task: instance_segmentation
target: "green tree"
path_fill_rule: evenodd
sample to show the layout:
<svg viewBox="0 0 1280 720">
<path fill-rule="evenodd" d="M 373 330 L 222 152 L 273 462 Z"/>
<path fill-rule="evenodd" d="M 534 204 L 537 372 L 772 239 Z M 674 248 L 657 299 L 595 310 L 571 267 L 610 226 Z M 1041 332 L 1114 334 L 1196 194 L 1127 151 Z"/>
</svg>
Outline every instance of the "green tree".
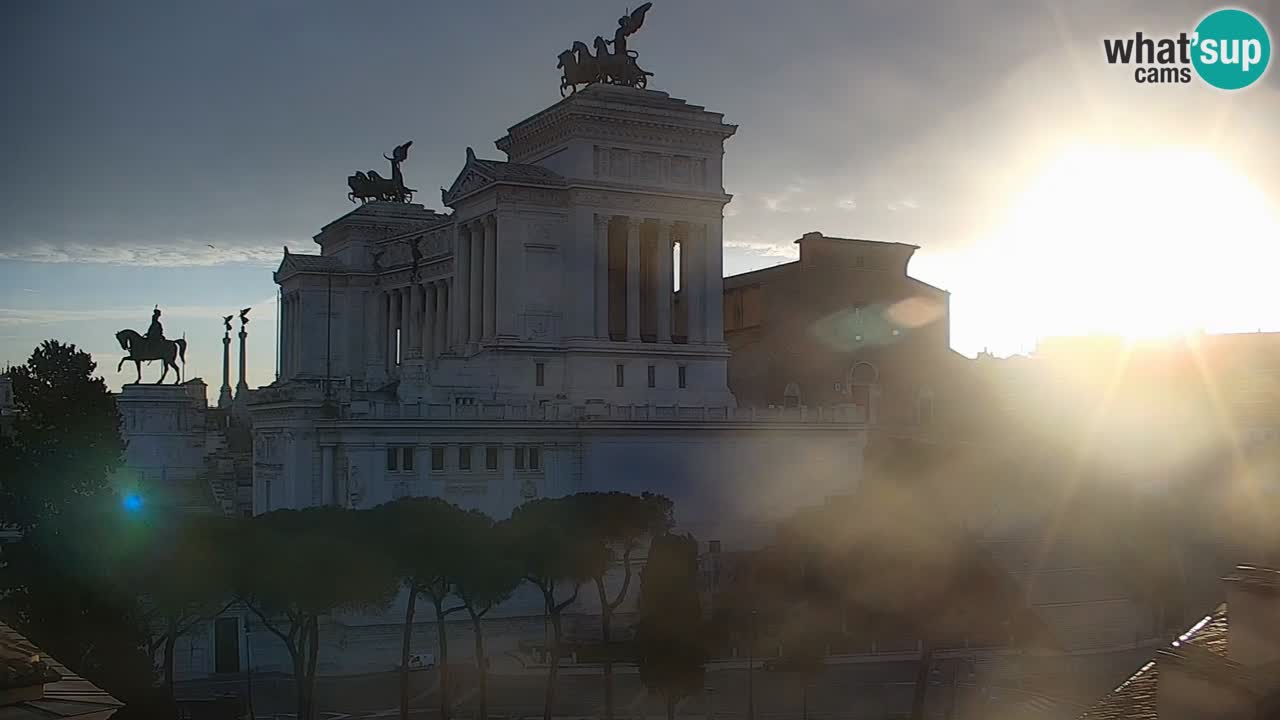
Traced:
<svg viewBox="0 0 1280 720">
<path fill-rule="evenodd" d="M 370 545 L 358 512 L 331 507 L 318 507 L 301 510 L 280 510 L 239 522 L 224 538 L 239 559 L 234 577 L 236 594 L 268 630 L 282 640 L 290 656 L 297 698 L 297 718 L 311 720 L 314 716 L 314 683 L 320 644 L 320 618 L 336 612 L 369 610 L 387 606 L 395 591 L 395 577 L 391 565 L 383 560 L 381 549 Z"/>
<path fill-rule="evenodd" d="M 466 566 L 458 551 L 461 542 L 471 534 L 483 531 L 493 521 L 477 511 L 466 511 L 438 498 L 417 497 L 400 499 L 374 508 L 366 518 L 373 523 L 371 537 L 377 537 L 382 552 L 388 555 L 407 595 L 403 629 L 400 674 L 400 718 L 408 718 L 409 686 L 409 664 L 411 656 L 411 638 L 418 596 L 425 596 L 432 603 L 437 632 L 437 661 L 440 677 L 440 712 L 442 720 L 449 720 L 452 710 L 447 619 L 449 615 L 466 610 L 466 605 L 461 602 L 449 606 L 456 574 Z"/>
<path fill-rule="evenodd" d="M 674 720 L 676 705 L 683 699 L 701 691 L 704 683 L 704 666 L 708 659 L 705 639 L 706 633 L 697 584 L 697 542 L 692 536 L 664 535 L 651 540 L 648 563 L 642 571 L 639 604 L 640 618 L 636 630 L 635 645 L 641 680 L 649 690 L 664 697 L 668 720 Z"/>
<path fill-rule="evenodd" d="M 512 541 L 513 552 L 526 580 L 537 587 L 543 598 L 545 615 L 552 629 L 551 657 L 544 700 L 544 720 L 550 720 L 554 711 L 560 659 L 563 651 L 563 611 L 576 602 L 582 585 L 602 572 L 608 563 L 607 551 L 602 544 L 589 537 L 583 526 L 579 505 L 572 497 L 552 499 L 540 498 L 524 504 L 514 510 L 505 530 Z M 564 596 L 565 587 L 573 590 Z"/>
<path fill-rule="evenodd" d="M 478 679 L 479 720 L 487 720 L 487 691 L 488 659 L 485 651 L 482 620 L 495 606 L 508 599 L 524 580 L 520 566 L 513 557 L 511 541 L 507 536 L 507 526 L 494 524 L 485 517 L 485 523 L 477 525 L 458 538 L 459 543 L 456 549 L 457 568 L 453 576 L 453 590 L 464 606 L 472 623 Z"/>
<path fill-rule="evenodd" d="M 614 614 L 627 598 L 633 573 L 632 556 L 645 540 L 668 531 L 672 525 L 672 503 L 668 498 L 648 493 L 639 496 L 618 492 L 584 493 L 571 496 L 586 536 L 586 541 L 600 543 L 608 560 L 592 578 L 597 591 L 601 620 L 601 635 L 604 659 L 605 719 L 612 720 L 614 708 L 612 623 Z M 612 599 L 607 592 L 606 577 L 613 564 L 621 565 L 624 577 Z"/>
<path fill-rule="evenodd" d="M 25 531 L 58 512 L 76 497 L 90 495 L 105 488 L 108 480 L 121 461 L 124 448 L 116 402 L 101 377 L 95 377 L 96 363 L 75 345 L 49 340 L 37 347 L 24 365 L 13 367 L 7 372 L 12 384 L 16 413 L 12 437 L 0 437 L 0 525 L 13 525 Z"/>
<path fill-rule="evenodd" d="M 102 578 L 99 566 L 100 550 L 114 541 L 120 513 L 119 499 L 108 491 L 109 476 L 119 466 L 124 447 L 117 408 L 91 357 L 72 345 L 50 340 L 37 347 L 24 365 L 9 369 L 17 412 L 11 436 L 0 437 L 0 525 L 20 530 L 20 541 L 0 545 L 0 617 L 74 670 L 126 702 L 140 701 L 149 692 L 154 676 L 147 652 L 147 628 L 134 592 L 123 593 Z"/>
<path fill-rule="evenodd" d="M 153 658 L 159 653 L 164 697 L 173 698 L 175 648 L 177 640 L 199 625 L 212 619 L 226 610 L 234 600 L 231 590 L 233 579 L 230 557 L 225 551 L 224 539 L 230 520 L 216 516 L 178 515 L 165 511 L 141 519 L 125 517 L 125 524 L 135 524 L 139 527 L 126 527 L 120 535 L 128 545 L 102 566 L 110 571 L 108 579 L 122 591 L 138 594 L 141 611 L 151 633 L 148 648 Z"/>
</svg>

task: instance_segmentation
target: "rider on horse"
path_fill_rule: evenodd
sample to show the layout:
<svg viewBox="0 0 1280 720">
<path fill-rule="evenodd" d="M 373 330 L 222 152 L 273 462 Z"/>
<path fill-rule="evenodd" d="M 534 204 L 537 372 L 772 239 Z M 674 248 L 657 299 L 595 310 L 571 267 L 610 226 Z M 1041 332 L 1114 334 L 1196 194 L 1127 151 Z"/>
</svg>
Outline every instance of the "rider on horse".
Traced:
<svg viewBox="0 0 1280 720">
<path fill-rule="evenodd" d="M 161 312 L 157 305 L 153 311 L 153 316 L 145 337 L 149 346 L 158 352 L 163 347 L 163 343 L 165 339 L 162 325 L 160 321 Z"/>
</svg>

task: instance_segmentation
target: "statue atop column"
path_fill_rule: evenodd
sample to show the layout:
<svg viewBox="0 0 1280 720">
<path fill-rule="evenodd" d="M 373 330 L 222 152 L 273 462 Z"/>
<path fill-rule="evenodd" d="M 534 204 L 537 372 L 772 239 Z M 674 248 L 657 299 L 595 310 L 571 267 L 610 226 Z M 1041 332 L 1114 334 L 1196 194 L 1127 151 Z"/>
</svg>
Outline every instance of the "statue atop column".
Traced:
<svg viewBox="0 0 1280 720">
<path fill-rule="evenodd" d="M 628 48 L 627 38 L 639 30 L 652 3 L 646 2 L 636 9 L 620 18 L 612 42 L 598 35 L 594 42 L 595 55 L 591 55 L 591 49 L 583 42 L 575 41 L 570 49 L 560 53 L 558 68 L 562 70 L 561 95 L 578 91 L 576 86 L 603 83 L 642 88 L 647 87 L 647 79 L 653 74 L 640 68 L 636 62 L 638 54 Z"/>
<path fill-rule="evenodd" d="M 384 156 L 391 164 L 391 178 L 384 178 L 374 170 L 369 170 L 367 174 L 359 171 L 348 178 L 349 193 L 348 197 L 353 203 L 359 200 L 362 204 L 371 201 L 380 201 L 410 203 L 415 189 L 406 188 L 400 166 L 407 158 L 408 150 L 414 141 L 409 141 L 394 148 L 392 156 Z"/>
</svg>

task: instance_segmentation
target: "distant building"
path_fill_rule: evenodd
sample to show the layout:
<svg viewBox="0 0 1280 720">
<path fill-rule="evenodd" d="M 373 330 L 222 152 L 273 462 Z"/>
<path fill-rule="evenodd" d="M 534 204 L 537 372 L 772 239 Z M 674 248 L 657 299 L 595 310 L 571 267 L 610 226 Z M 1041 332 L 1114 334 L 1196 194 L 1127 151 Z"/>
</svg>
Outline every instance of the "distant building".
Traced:
<svg viewBox="0 0 1280 720">
<path fill-rule="evenodd" d="M 796 240 L 800 256 L 796 261 L 724 278 L 724 334 L 730 350 L 729 385 L 740 403 L 758 406 L 853 406 L 880 426 L 930 429 L 939 419 L 939 409 L 954 414 L 955 408 L 948 408 L 950 386 L 965 360 L 950 349 L 949 293 L 908 275 L 908 264 L 917 247 L 908 244 L 831 237 L 813 231 Z"/>
<path fill-rule="evenodd" d="M 12 381 L 7 375 L 0 375 L 0 436 L 7 435 L 12 432 L 14 422 L 16 415 L 16 408 L 13 390 Z"/>
</svg>

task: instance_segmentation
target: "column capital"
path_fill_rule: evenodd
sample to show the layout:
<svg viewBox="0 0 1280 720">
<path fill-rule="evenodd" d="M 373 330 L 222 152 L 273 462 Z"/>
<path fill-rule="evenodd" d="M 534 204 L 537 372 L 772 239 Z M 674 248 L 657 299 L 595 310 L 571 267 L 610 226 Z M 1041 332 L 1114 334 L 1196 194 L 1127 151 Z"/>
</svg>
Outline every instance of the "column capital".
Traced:
<svg viewBox="0 0 1280 720">
<path fill-rule="evenodd" d="M 489 213 L 480 218 L 480 222 L 484 228 L 489 229 L 496 228 L 496 222 L 497 218 L 495 213 Z"/>
</svg>

